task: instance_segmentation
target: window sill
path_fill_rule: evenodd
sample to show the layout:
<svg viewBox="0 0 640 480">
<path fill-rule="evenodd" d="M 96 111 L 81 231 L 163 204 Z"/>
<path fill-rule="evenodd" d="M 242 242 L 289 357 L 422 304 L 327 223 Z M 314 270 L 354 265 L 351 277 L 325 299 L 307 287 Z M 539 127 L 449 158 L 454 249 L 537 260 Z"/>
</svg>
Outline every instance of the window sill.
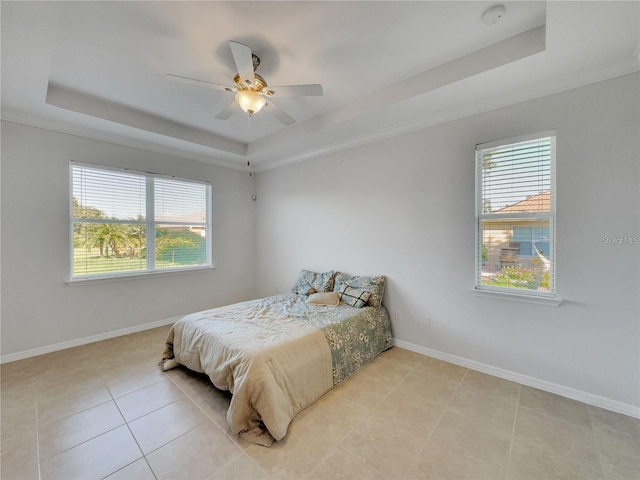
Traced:
<svg viewBox="0 0 640 480">
<path fill-rule="evenodd" d="M 559 297 L 554 297 L 530 295 L 525 295 L 516 293 L 488 290 L 484 290 L 476 288 L 471 288 L 470 291 L 474 292 L 475 296 L 477 297 L 511 301 L 557 307 L 561 305 L 564 300 Z"/>
<path fill-rule="evenodd" d="M 215 265 L 201 267 L 184 269 L 168 270 L 149 272 L 139 272 L 128 274 L 115 276 L 103 277 L 81 278 L 69 280 L 65 282 L 67 286 L 71 286 L 73 287 L 83 285 L 107 283 L 116 282 L 124 280 L 137 279 L 148 277 L 179 275 L 202 272 L 204 271 L 215 270 Z"/>
</svg>

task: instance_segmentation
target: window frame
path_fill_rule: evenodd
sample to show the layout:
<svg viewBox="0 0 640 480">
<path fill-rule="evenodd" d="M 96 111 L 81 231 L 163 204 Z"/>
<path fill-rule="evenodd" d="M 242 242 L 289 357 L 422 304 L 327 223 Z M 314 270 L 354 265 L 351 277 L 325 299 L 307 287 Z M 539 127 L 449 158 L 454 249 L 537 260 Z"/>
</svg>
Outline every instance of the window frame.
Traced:
<svg viewBox="0 0 640 480">
<path fill-rule="evenodd" d="M 210 182 L 124 168 L 74 161 L 69 161 L 69 239 L 70 257 L 69 261 L 70 269 L 69 279 L 66 283 L 70 285 L 80 283 L 110 281 L 142 276 L 176 274 L 213 269 L 212 235 L 213 231 L 212 220 L 212 186 Z M 206 219 L 202 224 L 206 229 L 205 244 L 206 262 L 202 264 L 165 268 L 156 268 L 155 235 L 156 228 L 164 224 L 178 225 L 182 222 L 159 221 L 155 219 L 155 198 L 154 185 L 155 179 L 172 180 L 178 182 L 205 185 L 205 197 Z M 95 274 L 74 275 L 74 226 L 78 223 L 113 224 L 133 224 L 144 225 L 146 229 L 145 246 L 147 252 L 152 251 L 153 255 L 146 255 L 146 268 L 139 270 L 113 271 Z M 74 217 L 73 201 L 74 197 L 74 167 L 82 167 L 95 170 L 141 177 L 145 178 L 145 220 L 97 218 L 87 218 L 81 219 Z M 200 222 L 184 222 L 184 225 L 192 225 Z"/>
<path fill-rule="evenodd" d="M 482 296 L 494 296 L 528 302 L 545 303 L 549 301 L 553 305 L 560 305 L 561 299 L 557 296 L 556 285 L 556 273 L 557 269 L 556 252 L 556 198 L 557 194 L 556 181 L 556 163 L 557 159 L 556 142 L 557 138 L 555 129 L 476 145 L 474 161 L 475 173 L 475 279 L 474 290 Z M 550 179 L 550 208 L 548 212 L 529 212 L 494 214 L 483 213 L 483 195 L 482 172 L 480 156 L 485 150 L 501 147 L 506 147 L 515 144 L 540 140 L 549 138 L 550 144 L 550 165 L 549 169 Z M 522 288 L 497 286 L 482 284 L 482 267 L 483 233 L 482 222 L 487 219 L 504 220 L 533 220 L 548 221 L 550 253 L 548 257 L 551 265 L 548 291 L 534 290 Z"/>
</svg>

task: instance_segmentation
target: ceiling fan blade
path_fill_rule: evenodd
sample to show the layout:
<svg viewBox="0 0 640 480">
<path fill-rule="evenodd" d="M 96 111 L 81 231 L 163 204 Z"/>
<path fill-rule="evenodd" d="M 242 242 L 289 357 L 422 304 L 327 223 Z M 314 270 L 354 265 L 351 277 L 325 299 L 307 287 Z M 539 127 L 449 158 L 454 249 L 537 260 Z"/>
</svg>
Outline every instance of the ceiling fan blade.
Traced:
<svg viewBox="0 0 640 480">
<path fill-rule="evenodd" d="M 183 83 L 198 86 L 202 86 L 211 88 L 216 89 L 228 91 L 236 91 L 235 88 L 213 83 L 211 82 L 184 77 L 170 74 L 166 74 L 166 78 L 171 81 Z"/>
<path fill-rule="evenodd" d="M 214 117 L 219 120 L 226 120 L 235 112 L 237 104 L 234 100 Z"/>
<path fill-rule="evenodd" d="M 299 85 L 277 86 L 270 86 L 266 88 L 266 92 L 273 91 L 273 96 L 283 97 L 292 96 L 323 96 L 323 90 L 321 84 L 309 84 L 307 85 Z"/>
<path fill-rule="evenodd" d="M 229 43 L 238 72 L 243 82 L 248 85 L 253 85 L 255 78 L 254 74 L 253 61 L 251 49 L 247 46 L 231 40 Z"/>
<path fill-rule="evenodd" d="M 266 110 L 270 112 L 276 119 L 286 126 L 288 126 L 295 123 L 295 119 L 294 119 L 271 101 L 267 101 Z"/>
</svg>

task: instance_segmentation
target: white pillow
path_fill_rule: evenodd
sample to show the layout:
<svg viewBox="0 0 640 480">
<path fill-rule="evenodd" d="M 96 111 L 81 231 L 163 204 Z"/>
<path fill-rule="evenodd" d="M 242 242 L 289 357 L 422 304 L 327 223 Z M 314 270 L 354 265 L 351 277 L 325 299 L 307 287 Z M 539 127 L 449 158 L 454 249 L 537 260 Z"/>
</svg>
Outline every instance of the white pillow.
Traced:
<svg viewBox="0 0 640 480">
<path fill-rule="evenodd" d="M 337 306 L 340 301 L 340 296 L 338 292 L 319 292 L 309 295 L 307 303 L 316 305 Z"/>
</svg>

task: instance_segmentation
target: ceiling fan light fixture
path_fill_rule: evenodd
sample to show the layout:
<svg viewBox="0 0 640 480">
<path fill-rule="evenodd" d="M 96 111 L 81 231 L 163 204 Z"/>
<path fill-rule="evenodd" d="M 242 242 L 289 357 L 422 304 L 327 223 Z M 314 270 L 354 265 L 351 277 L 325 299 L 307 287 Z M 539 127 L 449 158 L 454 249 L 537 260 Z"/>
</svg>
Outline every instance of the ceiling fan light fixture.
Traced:
<svg viewBox="0 0 640 480">
<path fill-rule="evenodd" d="M 265 97 L 259 93 L 253 90 L 242 90 L 237 92 L 235 98 L 238 104 L 244 111 L 250 115 L 252 115 L 258 112 L 266 105 L 267 101 Z"/>
</svg>

